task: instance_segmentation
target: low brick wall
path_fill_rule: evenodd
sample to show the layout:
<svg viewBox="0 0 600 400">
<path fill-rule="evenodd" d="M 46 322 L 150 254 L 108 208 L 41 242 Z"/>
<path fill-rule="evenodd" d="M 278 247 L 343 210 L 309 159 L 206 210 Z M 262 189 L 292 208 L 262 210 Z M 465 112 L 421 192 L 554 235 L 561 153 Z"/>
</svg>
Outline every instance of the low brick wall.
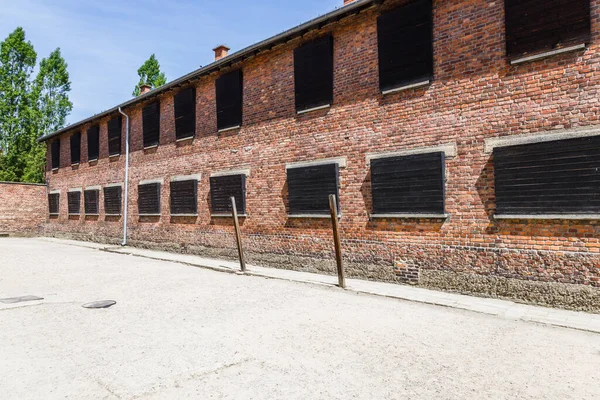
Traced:
<svg viewBox="0 0 600 400">
<path fill-rule="evenodd" d="M 42 225 L 46 222 L 48 213 L 47 190 L 47 186 L 42 184 L 29 184 L 5 182 L 0 182 L 0 233 L 21 234 L 25 235 L 37 233 Z"/>
</svg>

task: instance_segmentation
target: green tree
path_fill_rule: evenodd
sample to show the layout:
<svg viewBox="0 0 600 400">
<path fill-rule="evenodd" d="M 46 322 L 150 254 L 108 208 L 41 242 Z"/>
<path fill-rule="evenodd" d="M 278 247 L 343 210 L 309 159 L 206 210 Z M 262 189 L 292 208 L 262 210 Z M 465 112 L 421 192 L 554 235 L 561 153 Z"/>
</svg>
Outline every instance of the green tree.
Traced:
<svg viewBox="0 0 600 400">
<path fill-rule="evenodd" d="M 35 100 L 32 95 L 30 77 L 36 62 L 37 55 L 30 41 L 26 41 L 24 30 L 18 26 L 0 45 L 0 180 L 8 180 L 12 181 L 19 180 L 24 170 L 25 162 L 20 155 L 27 150 L 29 141 L 27 137 L 31 132 L 31 118 L 35 113 Z"/>
<path fill-rule="evenodd" d="M 131 96 L 139 96 L 140 92 L 140 86 L 145 84 L 150 86 L 154 89 L 159 87 L 165 84 L 167 80 L 165 75 L 160 69 L 160 65 L 154 54 L 152 54 L 149 59 L 144 62 L 141 67 L 137 70 L 140 79 L 133 92 Z"/>
<path fill-rule="evenodd" d="M 67 70 L 68 66 L 61 54 L 59 47 L 47 57 L 41 60 L 38 73 L 34 82 L 32 96 L 35 100 L 35 108 L 30 116 L 30 120 L 34 128 L 34 134 L 29 136 L 29 149 L 26 153 L 25 160 L 25 167 L 23 173 L 23 180 L 30 182 L 43 182 L 43 169 L 46 158 L 46 145 L 37 143 L 36 137 L 56 131 L 65 125 L 66 117 L 71 111 L 73 106 L 68 96 L 70 89 L 69 74 Z"/>
</svg>

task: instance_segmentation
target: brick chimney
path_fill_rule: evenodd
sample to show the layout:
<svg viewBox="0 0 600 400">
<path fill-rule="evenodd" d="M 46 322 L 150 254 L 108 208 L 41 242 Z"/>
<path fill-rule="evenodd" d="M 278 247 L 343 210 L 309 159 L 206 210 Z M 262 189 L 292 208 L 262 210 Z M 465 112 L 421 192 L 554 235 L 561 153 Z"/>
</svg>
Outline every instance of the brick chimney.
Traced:
<svg viewBox="0 0 600 400">
<path fill-rule="evenodd" d="M 152 88 L 151 86 L 147 84 L 144 84 L 140 86 L 140 95 L 142 95 L 149 92 Z"/>
<path fill-rule="evenodd" d="M 344 5 L 350 4 L 351 3 L 355 1 L 356 0 L 344 0 Z"/>
<path fill-rule="evenodd" d="M 230 49 L 226 46 L 224 45 L 220 45 L 213 49 L 213 50 L 215 53 L 215 61 L 217 61 L 227 56 Z"/>
</svg>

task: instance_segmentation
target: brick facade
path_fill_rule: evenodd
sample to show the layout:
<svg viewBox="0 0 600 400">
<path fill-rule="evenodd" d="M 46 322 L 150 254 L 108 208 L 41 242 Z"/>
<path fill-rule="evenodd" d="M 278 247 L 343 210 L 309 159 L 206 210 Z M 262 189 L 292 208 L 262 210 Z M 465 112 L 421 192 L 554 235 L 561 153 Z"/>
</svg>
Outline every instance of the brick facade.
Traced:
<svg viewBox="0 0 600 400">
<path fill-rule="evenodd" d="M 4 233 L 24 235 L 37 233 L 46 222 L 48 217 L 48 212 L 47 189 L 46 185 L 26 184 L 4 182 L 0 182 L 0 233 Z"/>
<path fill-rule="evenodd" d="M 434 80 L 429 86 L 382 96 L 378 83 L 376 19 L 381 11 L 404 3 L 393 0 L 314 31 L 234 66 L 244 68 L 243 127 L 223 133 L 217 133 L 214 83 L 218 72 L 194 81 L 197 99 L 195 140 L 175 141 L 172 90 L 160 95 L 161 123 L 160 145 L 156 149 L 143 150 L 141 116 L 142 103 L 123 109 L 130 116 L 131 136 L 129 211 L 129 230 L 131 242 L 232 256 L 235 245 L 230 218 L 211 218 L 210 211 L 209 177 L 214 171 L 250 169 L 247 181 L 247 217 L 242 220 L 243 240 L 252 260 L 283 267 L 334 271 L 330 220 L 290 218 L 287 211 L 286 163 L 347 156 L 347 166 L 340 169 L 342 241 L 350 275 L 372 279 L 421 281 L 430 286 L 504 296 L 583 309 L 583 304 L 531 295 L 531 291 L 548 292 L 548 287 L 533 290 L 528 281 L 544 282 L 574 291 L 600 287 L 600 220 L 495 220 L 493 155 L 485 150 L 485 139 L 502 136 L 541 133 L 584 127 L 600 128 L 598 99 L 600 95 L 600 0 L 592 0 L 592 43 L 585 49 L 511 67 L 505 55 L 504 2 L 481 0 L 434 0 Z M 370 219 L 370 177 L 366 154 L 449 144 L 456 145 L 456 156 L 446 158 L 446 219 L 407 218 Z M 61 191 L 60 216 L 46 223 L 46 232 L 115 241 L 123 234 L 121 217 L 105 217 L 102 206 L 98 217 L 67 217 L 67 189 L 123 182 L 125 155 L 108 159 L 107 122 L 111 117 L 104 117 L 100 122 L 100 156 L 97 162 L 87 163 L 86 125 L 81 126 L 82 138 L 81 165 L 70 167 L 69 132 L 61 135 L 61 169 L 51 172 L 49 153 L 47 175 L 50 189 Z M 334 36 L 334 101 L 331 108 L 297 116 L 294 105 L 293 48 L 328 31 Z M 169 180 L 171 176 L 200 174 L 197 217 L 171 217 L 169 213 Z M 163 178 L 161 217 L 139 217 L 137 213 L 137 183 L 143 179 Z M 502 290 L 488 279 L 518 279 L 519 288 Z M 465 286 L 455 280 L 463 274 L 483 279 L 482 283 Z"/>
</svg>

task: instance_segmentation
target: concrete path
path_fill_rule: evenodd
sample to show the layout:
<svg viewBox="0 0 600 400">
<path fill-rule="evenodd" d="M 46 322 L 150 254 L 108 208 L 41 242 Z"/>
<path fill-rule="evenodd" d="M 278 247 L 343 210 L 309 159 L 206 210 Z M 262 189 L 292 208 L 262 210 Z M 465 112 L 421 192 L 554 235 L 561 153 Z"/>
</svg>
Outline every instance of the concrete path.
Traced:
<svg viewBox="0 0 600 400">
<path fill-rule="evenodd" d="M 355 292 L 388 297 L 467 310 L 511 319 L 534 322 L 600 333 L 600 314 L 594 314 L 564 310 L 521 304 L 506 300 L 470 296 L 396 284 L 369 281 L 357 279 L 346 279 L 347 289 Z M 50 238 L 43 238 L 42 240 L 87 247 L 122 254 L 126 254 L 158 260 L 175 262 L 225 272 L 236 273 L 240 270 L 239 263 L 235 262 L 167 252 L 150 250 L 131 247 L 109 246 L 95 243 L 74 241 Z M 253 265 L 248 265 L 246 274 L 257 276 L 331 286 L 337 285 L 337 277 L 319 274 L 264 267 Z"/>
</svg>

